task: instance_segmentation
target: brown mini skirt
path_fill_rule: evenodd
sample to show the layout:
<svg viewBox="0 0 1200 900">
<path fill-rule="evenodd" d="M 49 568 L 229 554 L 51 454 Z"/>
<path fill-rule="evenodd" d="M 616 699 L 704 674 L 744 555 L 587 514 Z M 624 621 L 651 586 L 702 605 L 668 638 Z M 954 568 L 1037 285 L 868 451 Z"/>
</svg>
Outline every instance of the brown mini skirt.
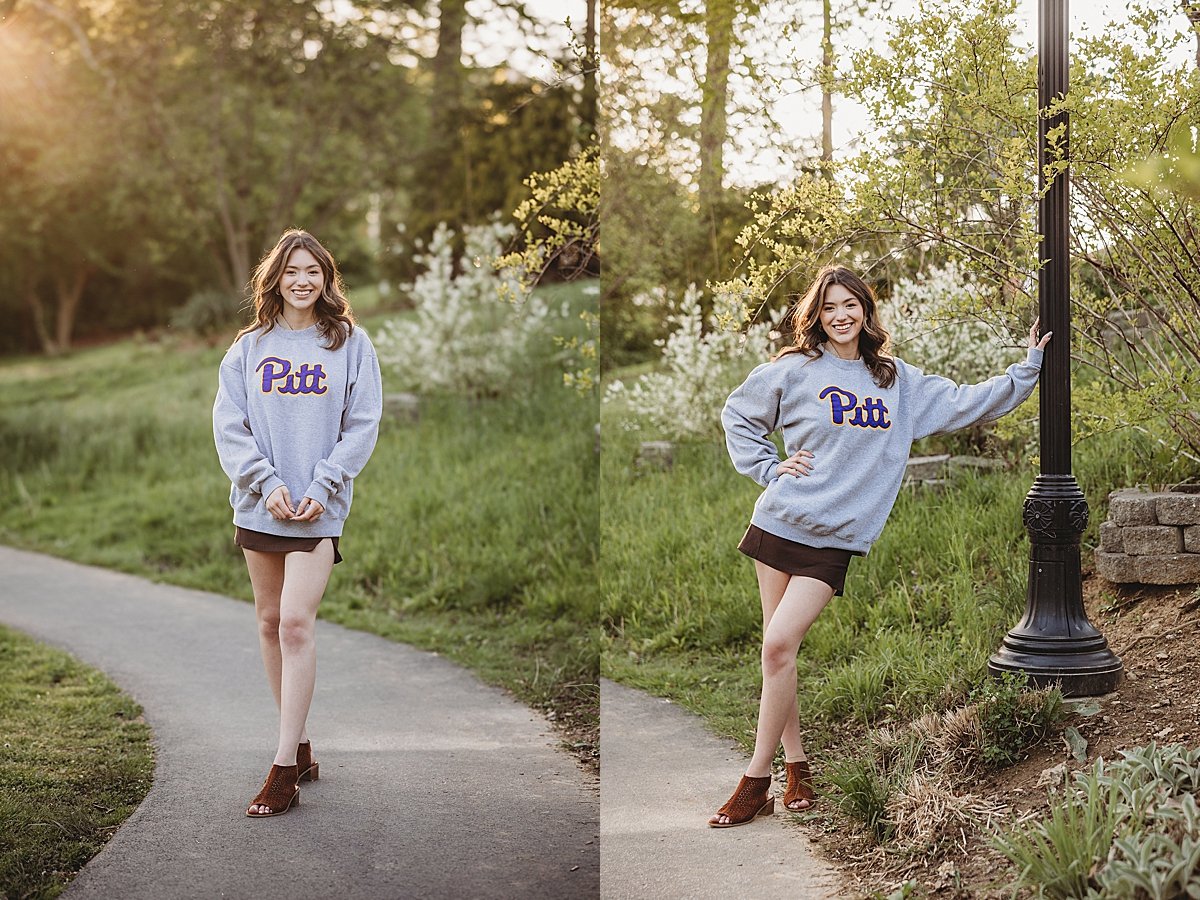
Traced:
<svg viewBox="0 0 1200 900">
<path fill-rule="evenodd" d="M 850 560 L 855 555 L 852 551 L 833 548 L 813 548 L 767 532 L 752 523 L 737 547 L 740 552 L 777 570 L 788 574 L 814 578 L 824 582 L 833 588 L 837 596 L 842 596 Z"/>
<path fill-rule="evenodd" d="M 263 552 L 310 552 L 316 548 L 320 542 L 326 538 L 297 537 L 279 536 L 242 528 L 235 526 L 234 542 L 238 547 Z M 334 553 L 334 564 L 340 563 L 343 559 L 339 551 L 339 537 L 331 537 Z"/>
</svg>

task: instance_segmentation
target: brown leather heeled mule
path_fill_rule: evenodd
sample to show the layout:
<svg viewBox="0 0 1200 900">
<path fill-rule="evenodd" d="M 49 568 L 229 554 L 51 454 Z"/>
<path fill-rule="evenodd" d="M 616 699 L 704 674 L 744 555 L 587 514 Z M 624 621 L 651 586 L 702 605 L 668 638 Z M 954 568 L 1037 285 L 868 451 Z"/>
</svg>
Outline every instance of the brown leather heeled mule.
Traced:
<svg viewBox="0 0 1200 900">
<path fill-rule="evenodd" d="M 272 765 L 263 787 L 247 808 L 246 815 L 250 817 L 267 817 L 284 814 L 294 805 L 299 806 L 299 789 L 297 783 L 297 766 L 286 766 Z M 252 812 L 251 808 L 257 805 L 269 808 L 270 812 Z"/>
<path fill-rule="evenodd" d="M 298 743 L 297 757 L 298 781 L 314 781 L 319 780 L 319 764 L 312 759 L 311 742 Z"/>
<path fill-rule="evenodd" d="M 786 762 L 785 767 L 787 776 L 786 787 L 783 802 L 786 809 L 791 812 L 798 813 L 810 809 L 815 801 L 815 794 L 813 788 L 813 777 L 807 759 L 794 762 Z M 791 807 L 792 802 L 807 801 L 807 805 L 799 807 Z"/>
<path fill-rule="evenodd" d="M 717 811 L 717 815 L 724 815 L 731 820 L 726 823 L 708 821 L 709 827 L 725 828 L 745 824 L 762 815 L 771 815 L 774 810 L 774 797 L 770 791 L 772 776 L 754 777 L 743 775 L 734 793 L 729 800 Z"/>
</svg>

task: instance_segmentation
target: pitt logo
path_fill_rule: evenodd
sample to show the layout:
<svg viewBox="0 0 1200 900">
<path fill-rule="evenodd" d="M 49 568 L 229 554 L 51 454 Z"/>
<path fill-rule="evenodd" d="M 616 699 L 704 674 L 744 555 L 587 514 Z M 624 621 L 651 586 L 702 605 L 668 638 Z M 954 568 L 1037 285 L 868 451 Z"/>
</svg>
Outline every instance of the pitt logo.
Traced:
<svg viewBox="0 0 1200 900">
<path fill-rule="evenodd" d="M 255 369 L 262 372 L 262 393 L 270 393 L 274 390 L 282 394 L 325 394 L 328 388 L 321 383 L 327 377 L 320 363 L 315 365 L 302 364 L 294 372 L 290 361 L 274 357 L 267 357 Z"/>
<path fill-rule="evenodd" d="M 855 394 L 835 386 L 828 386 L 819 395 L 819 399 L 830 398 L 832 423 L 836 425 L 847 424 L 858 427 L 888 429 L 891 424 L 888 418 L 888 411 L 881 399 L 867 397 L 863 399 L 861 404 Z M 853 413 L 850 417 L 846 419 L 846 413 Z"/>
</svg>

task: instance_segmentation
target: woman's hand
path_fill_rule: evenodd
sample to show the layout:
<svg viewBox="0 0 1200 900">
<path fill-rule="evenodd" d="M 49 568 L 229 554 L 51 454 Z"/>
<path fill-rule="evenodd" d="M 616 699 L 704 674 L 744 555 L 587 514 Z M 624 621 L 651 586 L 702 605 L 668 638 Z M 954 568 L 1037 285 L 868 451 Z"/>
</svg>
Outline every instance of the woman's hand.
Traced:
<svg viewBox="0 0 1200 900">
<path fill-rule="evenodd" d="M 1035 319 L 1029 334 L 1029 348 L 1036 348 L 1043 351 L 1052 336 L 1053 332 L 1048 332 L 1038 340 L 1037 334 L 1040 321 L 1040 317 Z"/>
<path fill-rule="evenodd" d="M 295 517 L 296 511 L 292 506 L 287 486 L 281 486 L 273 491 L 266 499 L 266 508 L 273 518 L 280 520 L 284 520 Z"/>
<path fill-rule="evenodd" d="M 779 471 L 780 475 L 787 474 L 795 476 L 804 475 L 809 475 L 812 469 L 812 464 L 807 461 L 813 458 L 813 453 L 803 449 L 798 451 L 781 462 L 779 466 Z"/>
<path fill-rule="evenodd" d="M 304 497 L 299 506 L 293 519 L 295 521 L 303 521 L 308 522 L 315 521 L 325 511 L 323 506 L 317 501 L 308 497 Z"/>
</svg>

